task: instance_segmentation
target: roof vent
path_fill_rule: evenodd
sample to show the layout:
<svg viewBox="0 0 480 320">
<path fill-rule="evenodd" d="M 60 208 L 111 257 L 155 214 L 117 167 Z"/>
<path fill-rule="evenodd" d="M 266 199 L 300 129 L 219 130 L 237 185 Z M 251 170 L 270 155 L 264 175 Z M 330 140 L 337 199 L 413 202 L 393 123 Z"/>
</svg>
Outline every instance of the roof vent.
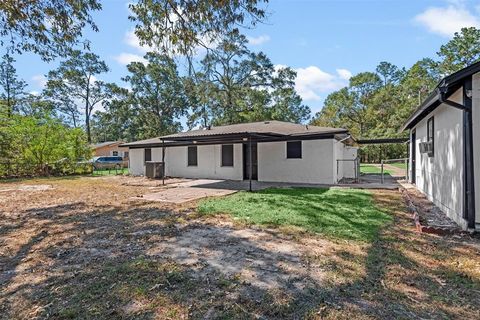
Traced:
<svg viewBox="0 0 480 320">
<path fill-rule="evenodd" d="M 264 121 L 264 124 L 269 124 L 271 122 L 269 121 Z"/>
<path fill-rule="evenodd" d="M 211 125 L 208 125 L 206 129 L 207 130 L 211 130 Z"/>
<path fill-rule="evenodd" d="M 305 125 L 306 130 L 310 130 L 309 129 L 308 125 Z"/>
</svg>

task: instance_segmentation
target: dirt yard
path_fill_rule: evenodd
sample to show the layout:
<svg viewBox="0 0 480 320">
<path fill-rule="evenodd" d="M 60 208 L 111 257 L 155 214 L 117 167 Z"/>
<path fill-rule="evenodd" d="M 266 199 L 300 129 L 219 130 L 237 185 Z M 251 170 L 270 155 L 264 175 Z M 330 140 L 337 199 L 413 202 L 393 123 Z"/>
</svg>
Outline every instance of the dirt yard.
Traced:
<svg viewBox="0 0 480 320">
<path fill-rule="evenodd" d="M 110 319 L 114 318 L 175 319 L 301 319 L 374 319 L 439 318 L 480 319 L 480 240 L 467 235 L 439 236 L 416 233 L 399 191 L 372 191 L 378 206 L 394 217 L 394 222 L 386 225 L 373 242 L 334 239 L 318 234 L 307 233 L 297 228 L 267 228 L 241 223 L 226 215 L 204 216 L 197 213 L 195 202 L 176 206 L 163 203 L 131 199 L 163 188 L 157 182 L 128 177 L 81 177 L 0 183 L 0 319 Z"/>
</svg>

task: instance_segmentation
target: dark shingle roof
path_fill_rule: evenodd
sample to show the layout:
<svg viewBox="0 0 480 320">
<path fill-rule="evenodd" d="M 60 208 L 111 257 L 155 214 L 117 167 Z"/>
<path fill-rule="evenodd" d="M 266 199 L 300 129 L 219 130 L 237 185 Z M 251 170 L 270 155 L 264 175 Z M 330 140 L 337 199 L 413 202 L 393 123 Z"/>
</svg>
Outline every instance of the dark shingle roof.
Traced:
<svg viewBox="0 0 480 320">
<path fill-rule="evenodd" d="M 149 145 L 160 145 L 163 139 L 168 142 L 177 141 L 181 141 L 198 140 L 219 137 L 227 137 L 255 135 L 261 137 L 297 137 L 327 134 L 347 134 L 348 130 L 340 128 L 323 127 L 307 125 L 278 121 L 264 121 L 257 122 L 237 124 L 213 127 L 182 132 L 155 138 L 128 143 L 121 145 L 129 147 Z"/>
<path fill-rule="evenodd" d="M 345 129 L 338 128 L 322 127 L 278 121 L 264 121 L 260 122 L 245 123 L 213 127 L 209 129 L 201 129 L 183 132 L 178 133 L 161 137 L 165 140 L 188 137 L 197 137 L 218 135 L 239 134 L 262 134 L 282 136 L 285 135 L 299 135 L 317 133 L 336 133 L 345 132 Z"/>
</svg>

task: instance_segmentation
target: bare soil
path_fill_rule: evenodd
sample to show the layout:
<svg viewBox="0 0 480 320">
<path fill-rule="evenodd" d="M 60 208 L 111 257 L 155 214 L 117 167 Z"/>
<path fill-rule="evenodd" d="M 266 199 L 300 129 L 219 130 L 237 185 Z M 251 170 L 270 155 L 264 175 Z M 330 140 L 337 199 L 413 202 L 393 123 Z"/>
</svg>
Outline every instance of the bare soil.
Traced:
<svg viewBox="0 0 480 320">
<path fill-rule="evenodd" d="M 47 179 L 0 183 L 0 305 L 0 319 L 116 319 L 132 318 L 161 319 L 211 319 L 226 318 L 259 319 L 334 319 L 439 318 L 480 319 L 480 242 L 478 238 L 467 236 L 439 236 L 416 233 L 408 212 L 398 191 L 372 191 L 379 206 L 394 216 L 395 222 L 385 227 L 372 243 L 329 239 L 294 228 L 273 229 L 241 224 L 226 215 L 208 217 L 197 214 L 195 202 L 176 206 L 157 202 L 135 201 L 130 199 L 165 187 L 148 180 L 120 176 L 115 177 Z"/>
</svg>

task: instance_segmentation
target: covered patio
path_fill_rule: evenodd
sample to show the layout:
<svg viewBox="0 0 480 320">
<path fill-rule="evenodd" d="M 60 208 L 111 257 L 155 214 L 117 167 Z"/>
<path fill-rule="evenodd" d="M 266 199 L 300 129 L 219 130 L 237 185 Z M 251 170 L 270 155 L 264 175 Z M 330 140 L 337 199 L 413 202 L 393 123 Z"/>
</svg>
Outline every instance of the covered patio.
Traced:
<svg viewBox="0 0 480 320">
<path fill-rule="evenodd" d="M 243 171 L 243 181 L 236 181 L 237 185 L 247 186 L 247 190 L 255 190 L 255 185 L 258 179 L 259 170 L 258 155 L 258 143 L 268 143 L 296 141 L 331 140 L 351 145 L 354 141 L 347 129 L 335 128 L 328 128 L 294 124 L 276 121 L 266 121 L 263 122 L 233 125 L 189 131 L 131 143 L 127 143 L 122 145 L 134 150 L 139 149 L 150 150 L 153 148 L 157 148 L 161 149 L 161 160 L 156 162 L 163 164 L 164 168 L 168 168 L 169 164 L 168 156 L 170 149 L 180 147 L 227 145 L 241 145 L 242 154 L 241 163 Z M 145 161 L 151 161 L 151 154 L 145 157 Z M 162 179 L 164 180 L 168 173 L 164 173 Z M 172 162 L 177 162 L 177 158 Z"/>
</svg>

